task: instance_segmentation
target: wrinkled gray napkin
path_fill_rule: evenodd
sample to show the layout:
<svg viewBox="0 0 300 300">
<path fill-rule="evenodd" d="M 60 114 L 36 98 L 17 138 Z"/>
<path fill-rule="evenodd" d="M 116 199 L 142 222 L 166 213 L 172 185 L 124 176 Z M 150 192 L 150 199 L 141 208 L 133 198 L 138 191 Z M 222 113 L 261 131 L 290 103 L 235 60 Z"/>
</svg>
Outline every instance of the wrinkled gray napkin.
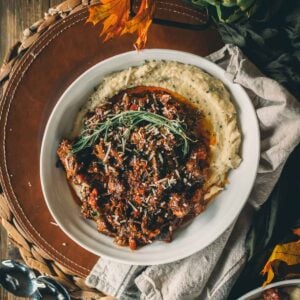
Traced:
<svg viewBox="0 0 300 300">
<path fill-rule="evenodd" d="M 173 263 L 145 267 L 128 265 L 117 263 L 104 259 L 99 260 L 86 280 L 86 284 L 119 299 L 173 300 L 204 299 L 225 300 L 244 265 L 247 257 L 244 241 L 251 224 L 253 212 L 267 199 L 279 177 L 283 166 L 288 156 L 300 141 L 300 105 L 293 96 L 275 81 L 265 77 L 248 59 L 244 57 L 239 48 L 232 45 L 227 45 L 218 51 L 210 55 L 208 59 L 217 63 L 226 70 L 226 74 L 232 81 L 245 87 L 255 106 L 260 125 L 261 135 L 261 158 L 257 177 L 251 194 L 246 205 L 236 222 L 219 238 L 213 244 L 189 257 Z"/>
</svg>

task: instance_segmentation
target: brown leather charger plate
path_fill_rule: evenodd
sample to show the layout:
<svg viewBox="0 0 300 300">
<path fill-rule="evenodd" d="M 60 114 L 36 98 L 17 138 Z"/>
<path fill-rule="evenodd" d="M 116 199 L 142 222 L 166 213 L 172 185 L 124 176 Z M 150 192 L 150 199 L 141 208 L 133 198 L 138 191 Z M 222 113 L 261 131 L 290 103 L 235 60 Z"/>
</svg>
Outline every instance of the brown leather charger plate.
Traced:
<svg viewBox="0 0 300 300">
<path fill-rule="evenodd" d="M 65 267 L 72 273 L 84 278 L 88 274 L 98 258 L 73 242 L 56 226 L 52 224 L 53 220 L 46 206 L 41 189 L 39 173 L 39 163 L 40 147 L 44 129 L 51 111 L 61 95 L 71 82 L 83 72 L 100 61 L 117 54 L 133 49 L 132 44 L 136 37 L 126 36 L 103 44 L 99 37 L 99 28 L 85 23 L 88 11 L 84 8 L 55 23 L 36 40 L 26 52 L 10 74 L 10 79 L 3 95 L 0 109 L 1 146 L 0 151 L 1 183 L 11 210 L 21 228 L 32 242 L 51 258 Z M 204 56 L 221 47 L 222 43 L 219 36 L 213 28 L 204 31 L 190 30 L 159 25 L 153 25 L 150 30 L 147 48 L 165 48 L 181 50 Z M 160 3 L 159 13 L 170 13 L 170 5 L 164 10 Z M 188 10 L 178 14 L 178 16 L 188 19 Z M 180 3 L 173 7 L 173 11 L 180 11 Z"/>
</svg>

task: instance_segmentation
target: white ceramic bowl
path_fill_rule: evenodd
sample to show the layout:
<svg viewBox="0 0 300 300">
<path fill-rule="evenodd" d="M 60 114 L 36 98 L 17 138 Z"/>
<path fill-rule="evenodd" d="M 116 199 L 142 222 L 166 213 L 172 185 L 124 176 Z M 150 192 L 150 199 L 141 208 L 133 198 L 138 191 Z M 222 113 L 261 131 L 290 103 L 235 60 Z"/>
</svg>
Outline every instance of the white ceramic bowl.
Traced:
<svg viewBox="0 0 300 300">
<path fill-rule="evenodd" d="M 260 287 L 255 289 L 251 291 L 236 300 L 254 300 L 263 299 L 262 296 L 263 292 L 271 288 L 277 288 L 281 289 L 288 288 L 299 288 L 300 290 L 300 279 L 293 279 L 289 280 L 286 280 L 273 283 L 270 284 L 263 287 Z M 290 299 L 300 299 L 297 297 L 298 298 L 293 298 Z"/>
<path fill-rule="evenodd" d="M 241 86 L 231 83 L 226 77 L 223 69 L 211 62 L 201 57 L 187 53 L 172 50 L 152 49 L 139 52 L 134 51 L 115 56 L 99 63 L 88 70 L 75 80 L 64 93 L 56 105 L 48 121 L 43 137 L 40 160 L 40 174 L 43 193 L 49 209 L 53 217 L 64 232 L 72 239 L 86 249 L 96 254 L 122 263 L 143 265 L 160 264 L 175 261 L 188 256 L 206 247 L 218 238 L 234 221 L 238 216 L 247 199 L 256 176 L 259 157 L 259 129 L 255 111 L 249 98 L 245 91 Z M 242 143 L 241 154 L 243 161 L 237 169 L 230 172 L 229 179 L 230 183 L 223 192 L 218 195 L 201 215 L 195 218 L 188 226 L 184 226 L 175 233 L 172 243 L 157 241 L 133 252 L 127 248 L 117 246 L 113 243 L 113 239 L 97 232 L 96 227 L 94 223 L 81 217 L 80 208 L 73 199 L 63 170 L 55 166 L 57 160 L 56 150 L 61 139 L 70 133 L 75 116 L 79 109 L 93 92 L 94 87 L 98 86 L 103 77 L 113 72 L 125 69 L 131 66 L 141 65 L 145 60 L 171 60 L 193 65 L 206 71 L 224 82 L 231 94 L 238 113 L 238 118 L 242 135 Z"/>
</svg>

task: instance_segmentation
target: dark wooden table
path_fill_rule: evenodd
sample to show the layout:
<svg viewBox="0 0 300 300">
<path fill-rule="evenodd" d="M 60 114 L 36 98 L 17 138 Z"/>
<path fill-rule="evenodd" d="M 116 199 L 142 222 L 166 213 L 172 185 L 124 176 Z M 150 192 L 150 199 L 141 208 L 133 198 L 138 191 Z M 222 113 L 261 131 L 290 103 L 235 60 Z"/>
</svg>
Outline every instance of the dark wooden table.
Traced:
<svg viewBox="0 0 300 300">
<path fill-rule="evenodd" d="M 50 8 L 63 1 L 61 0 L 0 0 L 0 64 L 1 64 L 9 48 L 21 38 L 23 30 L 41 18 L 46 11 Z M 16 259 L 20 259 L 17 248 L 12 245 L 8 239 L 6 232 L 1 225 L 0 230 L 0 258 L 1 260 L 9 258 Z M 0 288 L 0 299 L 3 300 L 10 299 L 8 300 L 27 299 L 12 296 Z"/>
</svg>

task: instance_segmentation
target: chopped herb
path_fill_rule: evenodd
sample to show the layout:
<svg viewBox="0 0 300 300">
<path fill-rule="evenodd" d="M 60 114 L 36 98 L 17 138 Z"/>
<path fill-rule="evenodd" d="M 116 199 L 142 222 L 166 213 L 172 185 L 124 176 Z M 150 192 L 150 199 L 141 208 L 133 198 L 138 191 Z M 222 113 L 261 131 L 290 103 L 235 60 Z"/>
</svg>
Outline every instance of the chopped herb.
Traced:
<svg viewBox="0 0 300 300">
<path fill-rule="evenodd" d="M 143 122 L 148 122 L 154 127 L 164 127 L 168 129 L 178 138 L 182 141 L 182 151 L 184 156 L 188 154 L 189 148 L 189 143 L 193 140 L 189 138 L 185 132 L 185 127 L 182 121 L 176 120 L 170 120 L 163 116 L 146 111 L 130 111 L 132 110 L 122 112 L 108 119 L 104 122 L 99 124 L 95 129 L 88 128 L 83 130 L 79 138 L 75 143 L 73 147 L 73 153 L 78 153 L 86 148 L 91 147 L 95 144 L 100 136 L 104 134 L 104 141 L 107 141 L 108 134 L 111 129 L 116 126 L 123 126 L 127 127 L 123 135 L 124 138 L 128 138 L 131 131 Z"/>
</svg>

